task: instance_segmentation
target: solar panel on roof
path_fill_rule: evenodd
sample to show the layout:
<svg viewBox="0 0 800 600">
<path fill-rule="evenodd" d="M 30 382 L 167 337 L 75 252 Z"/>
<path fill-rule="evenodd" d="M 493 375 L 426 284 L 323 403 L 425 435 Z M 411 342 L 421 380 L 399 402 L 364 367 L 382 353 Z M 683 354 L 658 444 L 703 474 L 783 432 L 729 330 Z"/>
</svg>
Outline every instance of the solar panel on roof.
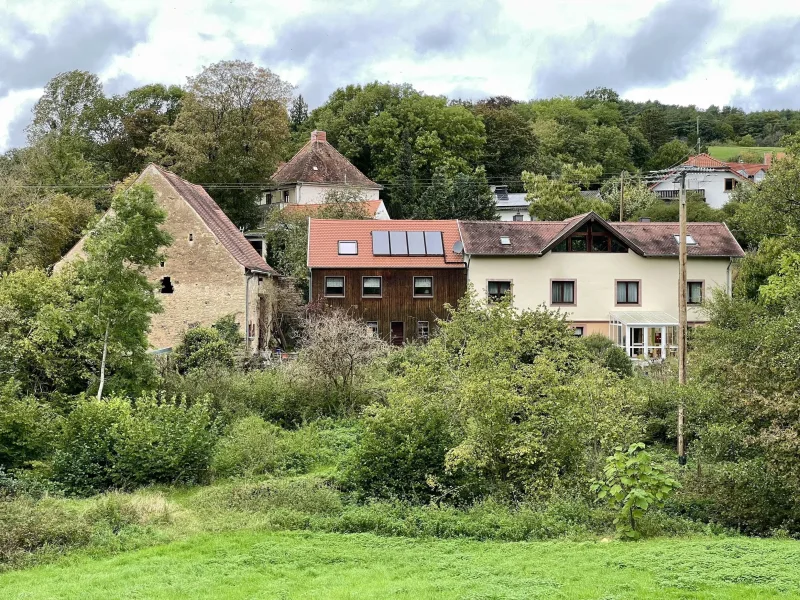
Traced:
<svg viewBox="0 0 800 600">
<path fill-rule="evenodd" d="M 425 255 L 426 251 L 424 235 L 423 231 L 407 231 L 408 247 L 408 253 L 411 255 Z"/>
<path fill-rule="evenodd" d="M 390 255 L 389 240 L 389 231 L 372 231 L 373 255 Z"/>
<path fill-rule="evenodd" d="M 442 235 L 442 232 L 438 231 L 426 231 L 425 236 L 426 246 L 428 255 L 443 255 L 444 251 Z"/>
<path fill-rule="evenodd" d="M 390 247 L 391 255 L 408 255 L 408 245 L 405 231 L 390 231 L 389 233 Z"/>
</svg>

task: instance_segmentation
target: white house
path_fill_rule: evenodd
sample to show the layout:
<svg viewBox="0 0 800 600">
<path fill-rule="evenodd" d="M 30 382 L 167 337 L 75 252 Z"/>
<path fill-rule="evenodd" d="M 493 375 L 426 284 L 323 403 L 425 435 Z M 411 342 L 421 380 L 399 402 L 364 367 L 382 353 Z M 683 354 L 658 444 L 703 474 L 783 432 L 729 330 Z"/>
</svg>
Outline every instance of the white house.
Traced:
<svg viewBox="0 0 800 600">
<path fill-rule="evenodd" d="M 699 193 L 708 205 L 714 208 L 720 208 L 728 202 L 729 196 L 735 187 L 741 183 L 750 181 L 748 175 L 744 175 L 734 170 L 729 163 L 722 162 L 705 153 L 691 157 L 682 166 L 697 167 L 699 172 L 688 173 L 686 177 L 686 190 Z M 651 185 L 651 190 L 664 200 L 678 200 L 680 189 L 680 183 L 675 174 L 670 173 L 655 183 Z"/>
<path fill-rule="evenodd" d="M 523 309 L 535 309 L 542 305 L 565 312 L 577 336 L 598 333 L 607 335 L 634 357 L 661 358 L 675 349 L 678 323 L 678 223 L 634 222 L 612 223 L 591 212 L 562 221 L 502 222 L 459 222 L 464 259 L 468 266 L 468 280 L 479 294 L 491 300 L 511 292 L 514 306 Z M 724 223 L 688 223 L 687 300 L 689 321 L 695 325 L 708 319 L 699 306 L 715 287 L 730 292 L 732 259 L 744 256 L 743 251 Z"/>
<path fill-rule="evenodd" d="M 529 211 L 529 201 L 526 200 L 527 193 L 508 193 L 508 186 L 502 185 L 491 187 L 494 194 L 496 209 L 496 214 L 500 221 L 530 221 L 531 217 Z"/>
</svg>

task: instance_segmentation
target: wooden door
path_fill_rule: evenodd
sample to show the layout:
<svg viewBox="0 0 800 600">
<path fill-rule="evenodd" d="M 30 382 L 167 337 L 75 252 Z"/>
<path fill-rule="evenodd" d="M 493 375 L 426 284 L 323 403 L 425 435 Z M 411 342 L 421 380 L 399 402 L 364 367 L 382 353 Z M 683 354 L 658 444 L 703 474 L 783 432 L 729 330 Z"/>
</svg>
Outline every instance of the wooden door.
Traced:
<svg viewBox="0 0 800 600">
<path fill-rule="evenodd" d="M 399 346 L 403 345 L 404 341 L 404 322 L 391 322 L 391 336 L 390 340 L 391 344 Z"/>
</svg>

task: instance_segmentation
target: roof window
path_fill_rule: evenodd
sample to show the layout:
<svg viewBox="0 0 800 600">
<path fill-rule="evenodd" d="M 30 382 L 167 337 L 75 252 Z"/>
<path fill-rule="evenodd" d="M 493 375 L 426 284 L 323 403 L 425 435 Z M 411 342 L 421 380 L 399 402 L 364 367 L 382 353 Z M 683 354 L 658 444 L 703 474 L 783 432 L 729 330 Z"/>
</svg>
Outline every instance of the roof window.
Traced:
<svg viewBox="0 0 800 600">
<path fill-rule="evenodd" d="M 697 245 L 697 243 L 692 236 L 687 234 L 686 237 L 686 244 L 689 245 Z M 680 235 L 678 234 L 674 234 L 673 237 L 674 238 L 676 243 L 680 244 Z"/>
<path fill-rule="evenodd" d="M 338 255 L 358 255 L 358 246 L 357 241 L 338 241 Z"/>
<path fill-rule="evenodd" d="M 500 244 L 503 245 L 509 245 L 511 244 L 510 237 L 508 236 L 501 236 L 500 239 Z"/>
</svg>

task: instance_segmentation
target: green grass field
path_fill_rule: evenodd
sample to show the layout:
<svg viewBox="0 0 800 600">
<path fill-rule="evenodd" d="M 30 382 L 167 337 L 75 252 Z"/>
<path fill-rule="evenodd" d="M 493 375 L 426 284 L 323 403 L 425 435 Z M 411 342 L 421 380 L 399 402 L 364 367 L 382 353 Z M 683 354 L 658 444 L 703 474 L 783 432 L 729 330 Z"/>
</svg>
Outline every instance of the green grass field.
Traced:
<svg viewBox="0 0 800 600">
<path fill-rule="evenodd" d="M 732 161 L 740 154 L 744 152 L 755 152 L 761 154 L 763 160 L 763 154 L 766 152 L 771 152 L 775 153 L 784 151 L 784 148 L 778 147 L 753 147 L 731 146 L 709 146 L 708 152 L 712 157 L 722 161 Z"/>
<path fill-rule="evenodd" d="M 563 598 L 579 599 L 678 598 L 722 599 L 800 597 L 800 542 L 735 538 L 659 539 L 635 543 L 609 542 L 547 542 L 513 543 L 395 538 L 385 538 L 367 534 L 269 533 L 250 530 L 217 534 L 202 534 L 177 542 L 102 558 L 74 554 L 56 563 L 0 575 L 0 599 L 26 599 L 206 599 L 305 598 L 488 599 Z"/>
</svg>

